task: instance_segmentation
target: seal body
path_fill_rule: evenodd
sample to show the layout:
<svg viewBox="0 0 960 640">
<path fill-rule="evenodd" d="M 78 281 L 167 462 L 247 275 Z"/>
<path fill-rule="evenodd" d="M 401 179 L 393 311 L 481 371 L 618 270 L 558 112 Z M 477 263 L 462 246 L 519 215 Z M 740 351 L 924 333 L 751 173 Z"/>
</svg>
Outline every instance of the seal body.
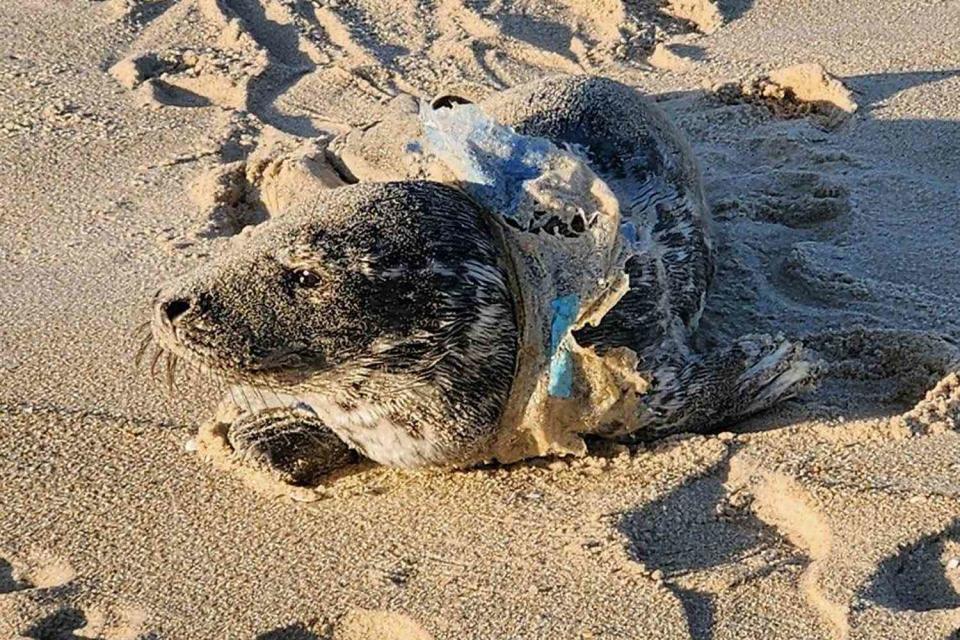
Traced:
<svg viewBox="0 0 960 640">
<path fill-rule="evenodd" d="M 521 135 L 545 139 L 581 158 L 610 187 L 620 204 L 621 238 L 630 254 L 625 265 L 630 290 L 598 321 L 574 327 L 575 341 L 602 354 L 626 349 L 637 356 L 637 373 L 650 384 L 629 421 L 618 415 L 581 425 L 582 431 L 609 436 L 648 439 L 683 431 L 707 431 L 767 407 L 808 387 L 815 378 L 817 364 L 799 344 L 773 336 L 747 334 L 726 348 L 700 354 L 690 348 L 714 273 L 712 230 L 697 164 L 685 139 L 654 104 L 633 89 L 608 79 L 591 76 L 558 76 L 515 87 L 477 102 L 487 116 Z M 343 135 L 331 148 L 358 180 L 421 178 L 451 182 L 465 178 L 437 168 L 430 155 L 408 142 L 422 137 L 423 107 L 398 99 L 385 119 Z M 564 235 L 571 231 L 562 226 L 537 230 Z M 590 403 L 598 401 L 598 393 L 581 396 Z"/>
<path fill-rule="evenodd" d="M 681 431 L 704 431 L 762 409 L 805 388 L 814 370 L 799 344 L 766 336 L 747 336 L 714 353 L 694 353 L 690 346 L 714 271 L 708 212 L 697 166 L 683 138 L 656 107 L 631 88 L 603 78 L 576 76 L 544 79 L 490 96 L 478 104 L 483 113 L 513 135 L 543 141 L 569 160 L 568 185 L 585 185 L 599 204 L 615 198 L 615 218 L 570 213 L 560 192 L 557 215 L 547 215 L 533 202 L 527 220 L 503 215 L 500 203 L 484 202 L 467 172 L 439 161 L 430 148 L 424 109 L 454 109 L 467 100 L 397 100 L 382 120 L 349 132 L 332 143 L 327 155 L 340 174 L 360 183 L 321 192 L 262 225 L 225 256 L 159 293 L 153 331 L 164 348 L 235 382 L 245 405 L 230 431 L 237 453 L 276 471 L 276 459 L 291 460 L 330 450 L 326 429 L 371 460 L 395 466 L 456 465 L 582 450 L 582 432 L 621 438 L 651 438 Z M 570 295 L 578 261 L 597 262 L 586 250 L 603 257 L 593 308 L 582 308 L 583 295 Z M 538 283 L 554 292 L 545 303 L 536 296 Z M 295 433 L 290 429 L 290 412 L 305 416 Z M 270 422 L 256 415 L 268 410 L 279 415 Z M 564 378 L 579 371 L 580 388 Z M 304 480 L 286 466 L 284 479 Z M 615 219 L 611 234 L 596 230 Z M 567 360 L 555 357 L 564 348 L 573 355 Z M 547 184 L 546 201 L 557 200 Z"/>
</svg>

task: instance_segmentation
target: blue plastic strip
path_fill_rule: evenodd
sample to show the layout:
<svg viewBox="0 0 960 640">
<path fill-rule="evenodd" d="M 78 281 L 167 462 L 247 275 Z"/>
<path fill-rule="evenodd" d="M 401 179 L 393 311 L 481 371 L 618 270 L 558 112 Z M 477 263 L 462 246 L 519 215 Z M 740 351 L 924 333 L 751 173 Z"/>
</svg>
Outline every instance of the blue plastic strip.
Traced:
<svg viewBox="0 0 960 640">
<path fill-rule="evenodd" d="M 440 159 L 459 169 L 465 182 L 464 187 L 475 198 L 489 209 L 508 217 L 514 217 L 524 191 L 524 183 L 541 175 L 551 154 L 557 149 L 545 138 L 519 135 L 510 128 L 494 122 L 476 105 L 458 105 L 450 109 L 433 110 L 427 109 L 422 112 L 424 128 L 424 141 L 429 150 Z"/>
<path fill-rule="evenodd" d="M 575 321 L 579 312 L 579 301 L 578 296 L 572 294 L 555 299 L 550 303 L 553 311 L 549 349 L 550 363 L 549 369 L 548 390 L 549 395 L 556 397 L 567 398 L 572 395 L 573 383 L 573 366 L 572 355 L 567 347 L 562 344 L 564 340 Z"/>
</svg>

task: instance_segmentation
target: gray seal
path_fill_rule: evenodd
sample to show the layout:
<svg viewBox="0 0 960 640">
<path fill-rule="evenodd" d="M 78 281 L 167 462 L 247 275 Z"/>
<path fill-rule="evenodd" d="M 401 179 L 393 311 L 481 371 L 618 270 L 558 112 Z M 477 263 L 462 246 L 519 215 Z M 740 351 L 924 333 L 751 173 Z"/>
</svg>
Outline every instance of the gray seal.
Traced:
<svg viewBox="0 0 960 640">
<path fill-rule="evenodd" d="M 351 184 L 313 194 L 287 212 L 256 227 L 245 240 L 193 273 L 163 288 L 156 297 L 151 331 L 161 348 L 235 385 L 229 400 L 239 405 L 243 415 L 232 424 L 227 437 L 239 457 L 287 482 L 305 483 L 350 461 L 355 452 L 382 464 L 399 467 L 464 466 L 486 460 L 499 431 L 522 349 L 518 302 L 511 286 L 511 267 L 491 214 L 456 187 L 426 180 L 422 169 L 407 160 L 403 131 L 411 128 L 409 104 L 392 117 L 346 133 L 330 146 L 330 160 Z M 626 439 L 649 439 L 680 432 L 706 432 L 766 408 L 809 387 L 816 369 L 798 343 L 762 336 L 747 336 L 720 350 L 697 354 L 691 346 L 715 268 L 709 221 L 698 168 L 684 139 L 655 106 L 632 88 L 601 77 L 566 76 L 537 81 L 490 96 L 479 104 L 487 115 L 520 134 L 544 138 L 582 157 L 614 192 L 631 231 L 645 244 L 626 264 L 631 289 L 597 325 L 577 330 L 576 341 L 602 352 L 626 346 L 638 355 L 638 370 L 651 381 L 643 412 Z M 448 97 L 434 101 L 432 108 L 446 108 L 465 99 Z"/>
</svg>

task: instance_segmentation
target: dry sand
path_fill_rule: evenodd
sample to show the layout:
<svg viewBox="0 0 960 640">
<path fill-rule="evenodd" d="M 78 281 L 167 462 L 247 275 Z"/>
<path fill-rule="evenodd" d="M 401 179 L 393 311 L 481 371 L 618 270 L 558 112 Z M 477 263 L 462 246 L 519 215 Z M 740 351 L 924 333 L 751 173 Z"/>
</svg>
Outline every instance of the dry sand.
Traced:
<svg viewBox="0 0 960 640">
<path fill-rule="evenodd" d="M 960 336 L 960 4 L 955 0 L 739 1 L 497 0 L 24 0 L 0 4 L 0 618 L 0 638 L 351 638 L 599 638 L 932 639 L 960 638 L 960 401 L 956 346 L 938 336 Z M 263 495 L 184 447 L 217 397 L 211 383 L 184 378 L 173 396 L 132 364 L 135 330 L 158 283 L 215 253 L 239 228 L 266 216 L 263 170 L 267 145 L 308 149 L 318 135 L 370 120 L 399 92 L 429 95 L 449 87 L 477 95 L 551 72 L 610 74 L 655 95 L 690 137 L 701 162 L 721 241 L 720 272 L 705 315 L 704 343 L 720 342 L 749 330 L 805 336 L 833 365 L 820 391 L 716 436 L 675 439 L 645 450 L 598 450 L 588 458 L 450 473 L 409 473 L 370 468 L 297 501 Z"/>
</svg>

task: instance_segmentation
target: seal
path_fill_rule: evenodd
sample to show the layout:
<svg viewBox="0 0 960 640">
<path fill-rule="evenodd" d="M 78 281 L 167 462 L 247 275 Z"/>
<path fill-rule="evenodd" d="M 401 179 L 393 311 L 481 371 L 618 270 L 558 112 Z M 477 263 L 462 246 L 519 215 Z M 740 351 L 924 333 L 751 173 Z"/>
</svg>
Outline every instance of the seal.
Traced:
<svg viewBox="0 0 960 640">
<path fill-rule="evenodd" d="M 216 259 L 160 291 L 155 300 L 151 332 L 162 349 L 232 383 L 226 402 L 239 411 L 226 436 L 238 457 L 286 482 L 302 484 L 349 462 L 355 453 L 394 467 L 466 466 L 494 459 L 505 461 L 549 453 L 578 453 L 583 433 L 625 439 L 649 439 L 685 431 L 707 431 L 762 410 L 811 386 L 817 367 L 800 344 L 767 336 L 746 336 L 721 349 L 699 354 L 691 346 L 714 271 L 712 239 L 698 168 L 684 139 L 654 105 L 630 87 L 600 77 L 565 76 L 541 80 L 490 96 L 476 105 L 453 95 L 428 103 L 398 99 L 384 119 L 345 133 L 328 147 L 328 159 L 349 185 L 317 191 L 255 229 Z M 511 175 L 487 188 L 476 164 L 437 163 L 448 154 L 465 153 Z M 479 116 L 483 132 L 526 155 L 496 158 L 497 151 L 478 150 L 469 127 Z M 508 212 L 529 194 L 519 191 L 504 200 L 504 181 L 546 195 L 529 205 L 527 218 Z M 555 168 L 547 178 L 530 171 L 532 157 Z M 583 263 L 598 268 L 579 277 L 571 267 Z M 583 207 L 577 192 L 590 192 Z"/>
</svg>

